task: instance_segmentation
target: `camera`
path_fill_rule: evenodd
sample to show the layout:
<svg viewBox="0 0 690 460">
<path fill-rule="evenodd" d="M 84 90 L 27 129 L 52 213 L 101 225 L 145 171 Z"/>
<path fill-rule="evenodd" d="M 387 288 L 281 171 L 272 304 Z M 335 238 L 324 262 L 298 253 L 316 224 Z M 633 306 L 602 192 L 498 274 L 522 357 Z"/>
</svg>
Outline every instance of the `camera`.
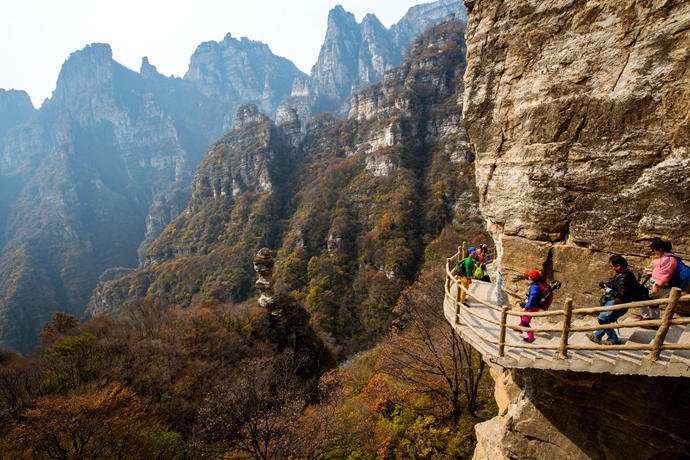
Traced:
<svg viewBox="0 0 690 460">
<path fill-rule="evenodd" d="M 599 287 L 601 288 L 605 288 L 607 287 L 605 283 L 603 282 L 599 282 Z"/>
</svg>

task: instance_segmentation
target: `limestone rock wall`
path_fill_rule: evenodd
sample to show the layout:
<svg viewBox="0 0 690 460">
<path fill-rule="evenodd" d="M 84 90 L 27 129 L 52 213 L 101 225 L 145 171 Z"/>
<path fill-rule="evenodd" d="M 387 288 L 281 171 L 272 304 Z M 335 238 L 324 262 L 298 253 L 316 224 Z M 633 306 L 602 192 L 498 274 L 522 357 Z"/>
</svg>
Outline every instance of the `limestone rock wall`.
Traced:
<svg viewBox="0 0 690 460">
<path fill-rule="evenodd" d="M 467 56 L 463 118 L 476 154 L 476 174 L 482 212 L 499 250 L 504 290 L 510 295 L 522 290 L 519 274 L 526 269 L 538 268 L 564 283 L 557 303 L 569 295 L 578 305 L 597 301 L 596 281 L 608 278 L 607 258 L 613 253 L 624 254 L 637 272 L 650 262 L 649 242 L 656 236 L 673 241 L 675 253 L 690 259 L 690 71 L 690 1 L 478 0 L 468 1 Z"/>
<path fill-rule="evenodd" d="M 492 369 L 492 375 L 496 381 L 496 398 L 499 408 L 499 416 L 476 426 L 478 444 L 473 460 L 533 460 L 642 459 L 672 459 L 687 458 L 690 453 L 690 428 L 685 415 L 690 409 L 688 400 L 686 379 L 528 370 L 514 370 L 501 373 Z"/>
</svg>

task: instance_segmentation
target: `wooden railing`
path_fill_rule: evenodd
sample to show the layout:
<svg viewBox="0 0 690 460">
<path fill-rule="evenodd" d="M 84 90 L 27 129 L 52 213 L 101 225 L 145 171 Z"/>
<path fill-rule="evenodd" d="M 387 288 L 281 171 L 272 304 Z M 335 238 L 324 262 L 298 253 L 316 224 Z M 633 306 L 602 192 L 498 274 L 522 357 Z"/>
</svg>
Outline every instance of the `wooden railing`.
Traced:
<svg viewBox="0 0 690 460">
<path fill-rule="evenodd" d="M 499 326 L 499 336 L 497 340 L 467 323 L 465 325 L 484 341 L 498 346 L 498 357 L 503 358 L 506 347 L 534 349 L 557 350 L 560 358 L 568 358 L 568 350 L 648 350 L 650 360 L 657 361 L 662 350 L 690 349 L 690 343 L 665 343 L 665 339 L 671 325 L 690 325 L 690 317 L 674 317 L 676 307 L 679 301 L 690 301 L 690 295 L 682 295 L 682 291 L 676 287 L 672 289 L 669 297 L 665 298 L 608 306 L 573 308 L 573 299 L 567 298 L 562 309 L 558 309 L 553 306 L 547 311 L 530 312 L 519 310 L 514 310 L 509 306 L 498 306 L 477 297 L 470 291 L 466 289 L 452 273 L 459 259 L 464 256 L 465 250 L 462 246 L 455 255 L 447 259 L 446 270 L 445 297 L 455 302 L 455 322 L 459 325 L 461 311 L 485 322 Z M 582 332 L 582 333 L 605 329 L 616 329 L 640 327 L 640 323 L 630 322 L 577 326 L 572 323 L 573 315 L 597 315 L 601 312 L 652 306 L 657 306 L 662 309 L 663 314 L 659 320 L 646 320 L 643 326 L 659 328 L 650 344 L 598 345 L 587 345 L 569 344 L 570 333 Z M 560 345 L 547 345 L 512 343 L 506 343 L 506 329 L 520 331 L 561 333 Z M 527 327 L 518 326 L 518 321 L 509 325 L 509 318 L 514 316 L 545 317 L 557 318 L 561 324 Z M 460 289 L 476 302 L 500 313 L 500 321 L 482 314 L 478 311 L 460 302 Z M 451 288 L 453 284 L 457 286 L 456 295 L 452 295 Z"/>
</svg>

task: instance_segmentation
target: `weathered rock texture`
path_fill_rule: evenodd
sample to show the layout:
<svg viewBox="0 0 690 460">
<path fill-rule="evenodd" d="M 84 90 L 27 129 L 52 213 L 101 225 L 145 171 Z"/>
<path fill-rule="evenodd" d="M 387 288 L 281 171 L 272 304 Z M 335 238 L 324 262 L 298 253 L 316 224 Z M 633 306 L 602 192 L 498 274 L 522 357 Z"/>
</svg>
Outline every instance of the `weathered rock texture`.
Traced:
<svg viewBox="0 0 690 460">
<path fill-rule="evenodd" d="M 464 117 L 470 141 L 475 145 L 477 178 L 482 210 L 501 256 L 504 289 L 510 294 L 520 290 L 516 275 L 535 267 L 564 282 L 559 298 L 573 297 L 576 305 L 595 302 L 597 281 L 609 276 L 605 263 L 612 252 L 626 255 L 636 272 L 649 262 L 648 244 L 654 236 L 671 240 L 678 255 L 690 257 L 690 74 L 687 69 L 690 52 L 690 3 L 677 1 L 477 1 L 465 2 L 469 11 Z"/>
<path fill-rule="evenodd" d="M 502 373 L 491 370 L 496 383 L 496 398 L 499 408 L 499 416 L 476 426 L 478 445 L 474 456 L 475 460 L 531 460 L 642 459 L 668 459 L 685 458 L 690 452 L 690 426 L 685 415 L 690 409 L 686 379 L 543 371 L 539 370 L 515 370 Z"/>
<path fill-rule="evenodd" d="M 36 112 L 27 93 L 23 91 L 0 89 L 0 152 L 4 148 L 4 144 L 3 140 L 8 131 L 12 128 L 27 122 L 34 116 Z"/>
<path fill-rule="evenodd" d="M 690 54 L 690 3 L 678 1 L 479 1 L 468 1 L 467 56 L 463 115 L 470 142 L 474 145 L 481 211 L 496 242 L 506 300 L 521 290 L 518 281 L 525 269 L 537 268 L 564 282 L 557 302 L 572 296 L 576 306 L 596 304 L 597 281 L 608 278 L 607 258 L 614 253 L 624 254 L 637 272 L 650 262 L 649 242 L 656 236 L 672 241 L 676 253 L 686 258 L 690 255 L 690 76 L 687 65 Z M 534 371 L 512 371 L 512 377 L 498 377 L 497 395 L 502 415 L 477 427 L 479 443 L 475 459 L 563 459 L 688 458 L 687 380 Z"/>
<path fill-rule="evenodd" d="M 245 37 L 238 40 L 227 34 L 221 42 L 210 41 L 202 43 L 191 57 L 189 69 L 185 75 L 185 80 L 194 82 L 204 95 L 218 102 L 217 115 L 227 114 L 221 132 L 226 132 L 232 128 L 232 119 L 238 107 L 247 103 L 256 104 L 264 113 L 274 116 L 278 105 L 285 96 L 290 94 L 293 80 L 307 77 L 291 61 L 274 55 L 266 44 L 250 40 Z"/>
<path fill-rule="evenodd" d="M 353 15 L 339 5 L 329 12 L 326 35 L 317 61 L 312 68 L 310 79 L 297 77 L 293 84 L 291 97 L 283 102 L 278 110 L 277 119 L 280 124 L 283 120 L 282 115 L 287 107 L 296 109 L 303 122 L 320 113 L 329 112 L 344 118 L 350 109 L 349 100 L 351 94 L 382 80 L 385 72 L 402 64 L 405 57 L 409 55 L 411 42 L 428 28 L 443 21 L 451 14 L 460 22 L 466 22 L 466 13 L 463 3 L 458 0 L 440 0 L 435 2 L 413 6 L 399 22 L 386 29 L 374 15 L 368 13 L 359 24 Z"/>
</svg>

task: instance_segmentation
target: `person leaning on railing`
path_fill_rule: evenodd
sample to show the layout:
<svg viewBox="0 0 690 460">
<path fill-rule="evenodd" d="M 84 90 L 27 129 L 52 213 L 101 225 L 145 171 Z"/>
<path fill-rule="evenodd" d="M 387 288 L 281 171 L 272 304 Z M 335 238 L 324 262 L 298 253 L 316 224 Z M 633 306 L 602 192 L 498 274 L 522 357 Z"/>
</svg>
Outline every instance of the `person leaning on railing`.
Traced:
<svg viewBox="0 0 690 460">
<path fill-rule="evenodd" d="M 605 288 L 605 294 L 610 300 L 602 301 L 602 306 L 610 306 L 616 304 L 622 304 L 644 300 L 649 298 L 647 294 L 647 289 L 638 282 L 635 276 L 628 268 L 628 263 L 626 259 L 619 255 L 612 255 L 609 260 L 609 264 L 611 268 L 615 273 L 615 277 L 604 283 L 600 283 L 600 287 Z M 586 335 L 589 340 L 598 344 L 619 345 L 620 341 L 615 330 L 616 329 L 600 329 Z M 627 308 L 601 312 L 598 317 L 599 324 L 610 324 L 615 322 L 627 312 Z M 604 334 L 607 334 L 607 339 L 603 339 Z M 607 299 L 603 295 L 601 299 Z"/>
</svg>

